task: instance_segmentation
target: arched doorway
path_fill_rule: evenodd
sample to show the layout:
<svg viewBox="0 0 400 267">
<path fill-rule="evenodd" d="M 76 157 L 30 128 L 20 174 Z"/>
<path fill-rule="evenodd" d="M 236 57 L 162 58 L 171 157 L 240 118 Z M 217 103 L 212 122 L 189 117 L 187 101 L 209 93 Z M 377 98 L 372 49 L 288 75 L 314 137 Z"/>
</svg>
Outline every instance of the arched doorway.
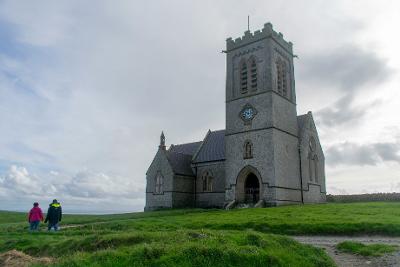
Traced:
<svg viewBox="0 0 400 267">
<path fill-rule="evenodd" d="M 249 173 L 246 179 L 244 186 L 245 198 L 244 202 L 248 204 L 254 203 L 253 204 L 257 203 L 259 199 L 260 187 L 258 179 L 256 175 L 252 173 Z"/>
<path fill-rule="evenodd" d="M 235 198 L 238 203 L 243 203 L 254 204 L 258 202 L 262 197 L 262 193 L 261 195 L 262 189 L 261 176 L 257 169 L 249 165 L 242 169 L 239 173 L 236 181 L 235 192 Z"/>
</svg>

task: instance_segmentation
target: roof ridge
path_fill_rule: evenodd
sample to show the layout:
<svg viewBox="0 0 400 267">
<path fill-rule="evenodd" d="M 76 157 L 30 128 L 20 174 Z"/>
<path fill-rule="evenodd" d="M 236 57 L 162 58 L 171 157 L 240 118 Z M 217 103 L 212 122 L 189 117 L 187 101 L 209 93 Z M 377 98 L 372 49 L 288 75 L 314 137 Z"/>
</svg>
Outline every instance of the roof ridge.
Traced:
<svg viewBox="0 0 400 267">
<path fill-rule="evenodd" d="M 194 142 L 185 143 L 177 144 L 173 144 L 173 146 L 187 145 L 190 144 L 199 143 L 203 141 L 196 141 Z"/>
</svg>

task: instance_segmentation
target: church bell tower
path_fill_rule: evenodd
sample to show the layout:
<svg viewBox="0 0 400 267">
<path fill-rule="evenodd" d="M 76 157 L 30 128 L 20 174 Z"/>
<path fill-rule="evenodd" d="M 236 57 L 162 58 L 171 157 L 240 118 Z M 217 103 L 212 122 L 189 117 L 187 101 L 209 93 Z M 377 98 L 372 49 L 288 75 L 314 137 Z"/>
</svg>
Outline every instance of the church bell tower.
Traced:
<svg viewBox="0 0 400 267">
<path fill-rule="evenodd" d="M 262 29 L 254 32 L 246 31 L 242 37 L 237 39 L 227 38 L 226 43 L 226 128 L 225 136 L 226 201 L 249 202 L 263 202 L 267 205 L 279 205 L 281 201 L 291 201 L 296 202 L 301 200 L 301 195 L 296 193 L 288 196 L 282 188 L 296 187 L 300 188 L 298 144 L 298 131 L 292 43 L 285 41 L 282 34 L 274 31 L 271 24 L 267 22 Z"/>
</svg>

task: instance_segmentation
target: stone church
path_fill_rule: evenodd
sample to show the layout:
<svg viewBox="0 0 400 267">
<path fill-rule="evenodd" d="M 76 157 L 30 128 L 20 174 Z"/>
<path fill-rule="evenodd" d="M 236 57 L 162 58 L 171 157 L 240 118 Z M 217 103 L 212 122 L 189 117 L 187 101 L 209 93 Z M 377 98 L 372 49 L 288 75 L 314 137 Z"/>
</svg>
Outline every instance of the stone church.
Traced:
<svg viewBox="0 0 400 267">
<path fill-rule="evenodd" d="M 271 24 L 267 22 L 262 29 L 254 32 L 246 31 L 242 37 L 234 39 L 230 38 L 226 40 L 226 77 L 226 130 L 207 131 L 203 140 L 197 142 L 166 146 L 164 134 L 162 132 L 158 150 L 147 171 L 146 202 L 145 211 L 163 208 L 209 207 L 232 208 L 245 203 L 256 207 L 325 202 L 326 197 L 324 156 L 312 114 L 297 115 L 292 43 L 285 41 L 282 34 L 274 31 Z"/>
</svg>

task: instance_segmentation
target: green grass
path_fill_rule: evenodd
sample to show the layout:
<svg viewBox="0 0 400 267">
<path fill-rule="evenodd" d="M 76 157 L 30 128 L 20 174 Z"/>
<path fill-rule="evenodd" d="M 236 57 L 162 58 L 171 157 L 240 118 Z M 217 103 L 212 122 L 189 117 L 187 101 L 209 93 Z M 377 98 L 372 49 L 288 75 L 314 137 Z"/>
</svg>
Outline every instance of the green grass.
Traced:
<svg viewBox="0 0 400 267">
<path fill-rule="evenodd" d="M 134 228 L 142 231 L 163 230 L 196 229 L 231 230 L 241 230 L 252 229 L 259 232 L 292 235 L 316 235 L 320 234 L 335 235 L 345 235 L 378 234 L 396 236 L 400 236 L 400 203 L 382 203 L 353 203 L 349 204 L 335 203 L 316 205 L 290 206 L 261 209 L 238 209 L 230 211 L 218 210 L 203 210 L 199 209 L 189 210 L 174 210 L 113 215 L 64 215 L 63 224 L 84 224 L 93 223 L 89 227 L 100 230 L 106 230 L 111 228 L 126 229 Z M 22 230 L 26 225 L 26 214 L 20 214 L 20 220 L 16 219 L 17 215 L 13 215 L 12 220 L 0 219 L 0 231 L 5 228 L 9 230 Z"/>
<path fill-rule="evenodd" d="M 286 237 L 267 234 L 262 234 L 250 231 L 243 232 L 233 231 L 204 231 L 200 232 L 188 231 L 141 233 L 134 232 L 91 236 L 87 236 L 83 238 L 68 238 L 61 242 L 55 242 L 52 247 L 48 247 L 46 253 L 57 257 L 61 256 L 58 262 L 53 266 L 335 266 L 322 250 L 302 245 L 295 241 Z M 28 250 L 28 252 L 37 253 L 37 251 Z M 67 257 L 62 256 L 66 254 L 72 255 Z"/>
<path fill-rule="evenodd" d="M 338 250 L 349 253 L 365 256 L 371 256 L 375 257 L 382 256 L 387 253 L 391 253 L 397 251 L 398 247 L 393 245 L 381 244 L 373 244 L 367 245 L 357 242 L 347 241 L 345 241 L 340 243 L 336 246 Z"/>
<path fill-rule="evenodd" d="M 56 259 L 54 266 L 217 266 L 335 266 L 322 250 L 299 243 L 281 234 L 294 235 L 299 234 L 310 235 L 319 234 L 344 235 L 377 234 L 400 236 L 400 203 L 355 203 L 353 204 L 332 204 L 293 206 L 259 209 L 240 209 L 231 211 L 194 209 L 190 210 L 174 210 L 111 215 L 65 215 L 61 227 L 66 224 L 78 226 L 74 228 L 66 228 L 57 233 L 40 232 L 32 234 L 27 231 L 26 213 L 0 212 L 0 253 L 13 249 L 19 250 L 34 256 L 49 256 Z"/>
</svg>

